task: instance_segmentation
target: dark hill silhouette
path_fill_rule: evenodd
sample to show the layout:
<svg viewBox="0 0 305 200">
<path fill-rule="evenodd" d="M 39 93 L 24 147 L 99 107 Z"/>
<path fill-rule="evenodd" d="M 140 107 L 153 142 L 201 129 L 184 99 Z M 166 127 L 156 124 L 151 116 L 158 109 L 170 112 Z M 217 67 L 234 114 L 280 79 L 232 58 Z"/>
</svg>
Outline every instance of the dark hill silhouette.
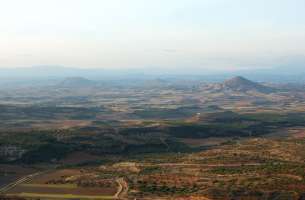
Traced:
<svg viewBox="0 0 305 200">
<path fill-rule="evenodd" d="M 251 81 L 243 77 L 239 76 L 227 80 L 222 83 L 222 87 L 223 89 L 227 89 L 235 91 L 245 92 L 250 91 L 255 91 L 263 93 L 270 93 L 275 91 L 275 89 L 264 85 L 256 82 Z"/>
<path fill-rule="evenodd" d="M 69 77 L 67 78 L 60 83 L 60 86 L 63 87 L 87 87 L 94 86 L 95 84 L 95 82 L 82 77 Z"/>
</svg>

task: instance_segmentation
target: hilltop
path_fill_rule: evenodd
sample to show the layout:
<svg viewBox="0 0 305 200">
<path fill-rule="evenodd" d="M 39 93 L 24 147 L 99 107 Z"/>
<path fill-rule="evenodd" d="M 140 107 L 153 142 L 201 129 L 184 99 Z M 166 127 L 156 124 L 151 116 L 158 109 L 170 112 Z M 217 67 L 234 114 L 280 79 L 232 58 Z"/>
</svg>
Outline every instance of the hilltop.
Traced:
<svg viewBox="0 0 305 200">
<path fill-rule="evenodd" d="M 240 76 L 236 76 L 236 77 L 229 79 L 223 82 L 221 85 L 223 89 L 231 90 L 236 91 L 244 92 L 251 91 L 255 91 L 263 93 L 270 93 L 274 91 L 275 89 L 264 85 L 256 82 L 251 81 L 245 78 Z"/>
<path fill-rule="evenodd" d="M 94 86 L 95 84 L 95 82 L 91 80 L 81 77 L 69 77 L 65 79 L 60 83 L 60 86 L 65 87 L 87 87 Z"/>
</svg>

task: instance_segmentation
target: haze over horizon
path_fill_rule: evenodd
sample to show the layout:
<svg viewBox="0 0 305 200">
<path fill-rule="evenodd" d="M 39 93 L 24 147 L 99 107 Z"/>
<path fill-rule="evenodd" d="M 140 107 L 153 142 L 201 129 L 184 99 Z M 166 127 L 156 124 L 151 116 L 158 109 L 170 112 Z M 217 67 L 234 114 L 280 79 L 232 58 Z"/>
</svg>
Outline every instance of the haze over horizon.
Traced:
<svg viewBox="0 0 305 200">
<path fill-rule="evenodd" d="M 298 0 L 255 0 L 156 0 L 152 1 L 130 0 L 93 0 L 89 1 L 81 0 L 33 0 L 23 1 L 12 0 L 1 2 L 0 13 L 0 68 L 8 68 L 25 67 L 41 65 L 57 65 L 84 68 L 126 69 L 143 69 L 194 70 L 205 70 L 228 71 L 246 69 L 265 69 L 289 66 L 303 67 L 305 63 L 305 14 L 303 10 L 305 6 L 305 2 Z"/>
</svg>

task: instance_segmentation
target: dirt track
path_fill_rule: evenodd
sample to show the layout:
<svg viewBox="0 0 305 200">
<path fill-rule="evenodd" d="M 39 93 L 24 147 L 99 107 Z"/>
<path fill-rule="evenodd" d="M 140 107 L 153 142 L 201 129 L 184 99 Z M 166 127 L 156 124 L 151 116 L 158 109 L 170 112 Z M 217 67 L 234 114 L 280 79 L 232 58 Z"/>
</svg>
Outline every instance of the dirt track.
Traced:
<svg viewBox="0 0 305 200">
<path fill-rule="evenodd" d="M 201 164 L 183 163 L 162 163 L 158 164 L 140 164 L 140 166 L 154 166 L 169 167 L 173 166 L 190 167 L 232 167 L 249 166 L 259 166 L 263 164 L 259 163 L 246 163 L 242 164 L 238 163 L 234 164 Z"/>
<path fill-rule="evenodd" d="M 115 199 L 125 199 L 127 197 L 128 191 L 128 183 L 123 179 L 125 178 L 119 178 L 115 181 L 118 183 L 118 190 L 114 196 Z"/>
</svg>

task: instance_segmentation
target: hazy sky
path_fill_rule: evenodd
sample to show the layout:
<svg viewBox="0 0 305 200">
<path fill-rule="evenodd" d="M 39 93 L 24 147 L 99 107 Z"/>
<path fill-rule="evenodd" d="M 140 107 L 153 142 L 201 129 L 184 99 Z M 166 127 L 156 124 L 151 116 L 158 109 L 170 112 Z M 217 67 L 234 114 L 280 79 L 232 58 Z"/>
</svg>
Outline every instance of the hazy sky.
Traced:
<svg viewBox="0 0 305 200">
<path fill-rule="evenodd" d="M 234 69 L 239 68 L 269 67 L 278 65 L 284 62 L 305 57 L 305 0 L 0 0 L 0 67 L 16 67 L 42 65 L 60 65 L 76 67 L 127 68 L 154 67 L 180 69 L 185 67 L 190 68 Z"/>
</svg>

